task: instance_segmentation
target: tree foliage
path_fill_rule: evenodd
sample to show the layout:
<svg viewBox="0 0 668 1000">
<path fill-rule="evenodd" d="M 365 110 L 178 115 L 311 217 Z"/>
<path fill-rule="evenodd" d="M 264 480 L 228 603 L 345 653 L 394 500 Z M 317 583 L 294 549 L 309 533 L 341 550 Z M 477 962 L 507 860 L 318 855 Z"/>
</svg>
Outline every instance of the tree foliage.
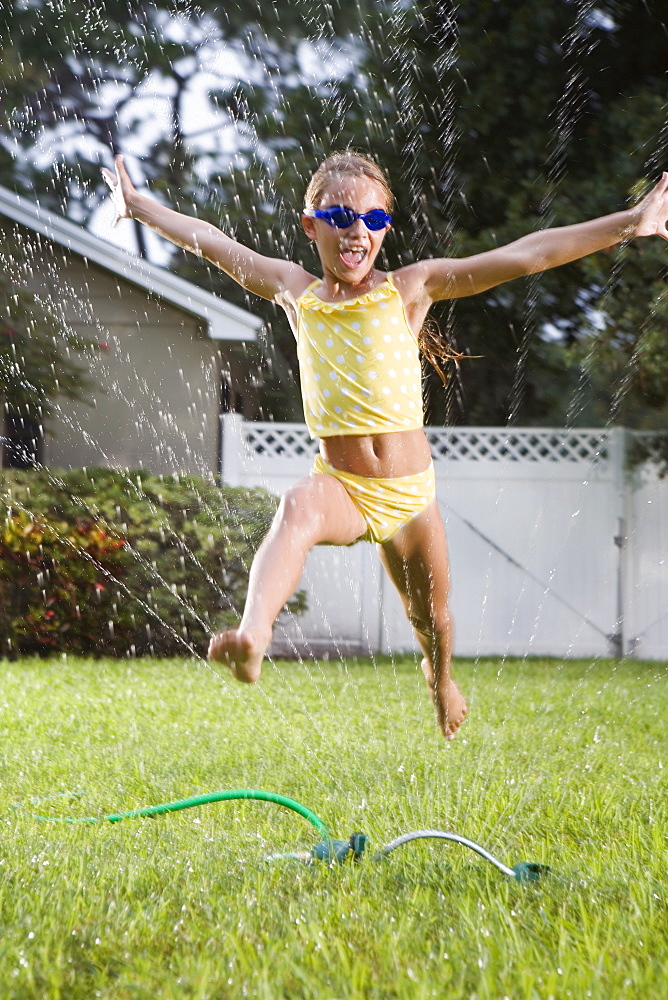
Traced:
<svg viewBox="0 0 668 1000">
<path fill-rule="evenodd" d="M 575 222 L 622 208 L 658 178 L 666 154 L 665 71 L 668 42 L 659 4 L 565 2 L 503 4 L 490 0 L 464 5 L 436 2 L 381 6 L 364 21 L 361 59 L 356 74 L 314 88 L 283 92 L 274 112 L 286 134 L 300 138 L 292 150 L 278 154 L 280 192 L 285 204 L 300 205 L 294 196 L 304 178 L 329 147 L 351 144 L 374 153 L 388 169 L 398 198 L 395 234 L 387 242 L 387 261 L 392 268 L 421 256 L 472 254 L 506 243 L 533 229 Z M 612 418 L 637 426 L 661 426 L 667 417 L 668 353 L 662 292 L 666 274 L 666 246 L 659 239 L 639 243 L 436 309 L 437 318 L 455 346 L 481 358 L 454 368 L 448 392 L 430 380 L 430 418 L 480 423 L 600 423 Z M 260 97 L 255 117 L 263 139 L 274 129 Z"/>
<path fill-rule="evenodd" d="M 536 228 L 564 224 L 617 210 L 657 178 L 666 157 L 665 72 L 668 50 L 664 5 L 656 0 L 516 0 L 511 4 L 493 0 L 342 4 L 201 3 L 156 3 L 13 0 L 0 34 L 33 70 L 45 61 L 50 74 L 41 88 L 21 94 L 18 78 L 13 78 L 15 109 L 8 117 L 10 134 L 33 165 L 28 181 L 83 220 L 104 194 L 97 163 L 109 146 L 127 152 L 142 150 L 141 171 L 157 197 L 210 219 L 265 253 L 290 255 L 317 272 L 317 261 L 298 227 L 299 209 L 309 174 L 326 152 L 350 144 L 373 153 L 387 167 L 398 198 L 395 229 L 386 243 L 386 265 L 394 268 L 419 256 L 466 255 L 500 245 Z M 429 379 L 429 418 L 474 423 L 600 423 L 612 418 L 640 427 L 661 426 L 667 416 L 668 351 L 664 317 L 665 246 L 656 240 L 637 243 L 437 309 L 439 323 L 456 348 L 481 357 L 454 368 L 447 391 Z M 273 306 L 255 300 L 252 307 L 264 315 L 277 356 L 264 355 L 266 414 L 294 417 L 295 383 L 286 376 L 285 362 L 297 369 L 292 334 Z M 141 108 L 151 80 L 166 94 L 164 127 L 149 133 Z M 32 152 L 37 135 L 68 136 L 56 166 L 47 173 Z M 193 280 L 220 291 L 222 279 L 205 265 L 176 253 L 172 265 Z M 189 87 L 199 77 L 211 127 L 199 135 L 187 115 Z M 226 282 L 224 295 L 247 305 L 243 292 Z"/>
</svg>

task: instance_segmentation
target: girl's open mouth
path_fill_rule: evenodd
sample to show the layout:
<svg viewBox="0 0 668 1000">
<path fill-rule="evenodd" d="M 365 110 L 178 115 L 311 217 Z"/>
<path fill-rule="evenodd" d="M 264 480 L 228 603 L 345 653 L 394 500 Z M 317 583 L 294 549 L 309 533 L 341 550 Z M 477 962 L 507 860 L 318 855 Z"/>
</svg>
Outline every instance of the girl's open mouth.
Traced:
<svg viewBox="0 0 668 1000">
<path fill-rule="evenodd" d="M 345 266 L 349 268 L 354 268 L 360 265 L 368 253 L 365 247 L 345 247 L 340 252 L 340 257 Z"/>
</svg>

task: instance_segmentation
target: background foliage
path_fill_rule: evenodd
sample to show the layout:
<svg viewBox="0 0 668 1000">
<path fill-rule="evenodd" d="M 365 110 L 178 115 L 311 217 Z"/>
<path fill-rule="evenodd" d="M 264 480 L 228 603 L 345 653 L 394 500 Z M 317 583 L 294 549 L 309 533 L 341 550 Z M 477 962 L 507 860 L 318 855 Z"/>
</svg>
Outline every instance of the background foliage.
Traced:
<svg viewBox="0 0 668 1000">
<path fill-rule="evenodd" d="M 195 648 L 203 655 L 211 632 L 239 621 L 246 594 L 248 570 L 253 553 L 267 530 L 277 502 L 263 490 L 221 488 L 200 477 L 155 477 L 140 473 L 125 474 L 104 468 L 67 472 L 58 478 L 48 471 L 4 471 L 0 476 L 3 520 L 0 524 L 0 649 L 4 655 L 70 653 L 133 655 L 141 653 L 182 654 Z M 305 605 L 302 592 L 291 601 L 290 609 L 296 613 Z"/>
<path fill-rule="evenodd" d="M 136 181 L 148 180 L 156 197 L 210 219 L 266 253 L 294 256 L 316 271 L 318 264 L 298 227 L 298 212 L 308 174 L 327 151 L 350 143 L 376 154 L 388 169 L 398 198 L 396 230 L 387 242 L 386 266 L 396 267 L 420 255 L 468 254 L 499 245 L 536 228 L 573 222 L 621 208 L 654 181 L 667 160 L 665 93 L 668 40 L 665 5 L 657 0 L 541 0 L 446 2 L 293 4 L 188 2 L 120 3 L 9 0 L 1 7 L 3 138 L 0 163 L 18 188 L 41 191 L 46 201 L 85 223 L 105 195 L 98 168 L 111 149 L 137 154 L 131 165 Z M 660 429 L 667 419 L 668 352 L 665 317 L 666 254 L 661 240 L 640 242 L 437 310 L 438 321 L 457 347 L 481 358 L 453 371 L 448 392 L 431 378 L 427 414 L 431 422 L 554 424 L 601 424 L 611 419 L 635 428 Z M 285 321 L 270 304 L 252 300 L 267 322 L 268 339 L 248 363 L 251 371 L 262 361 L 264 385 L 260 417 L 299 418 L 293 338 Z M 176 251 L 171 265 L 188 277 L 245 305 L 244 293 L 203 264 Z M 138 252 L 149 253 L 145 234 L 136 226 Z M 193 120 L 192 95 L 197 85 L 201 118 Z"/>
</svg>

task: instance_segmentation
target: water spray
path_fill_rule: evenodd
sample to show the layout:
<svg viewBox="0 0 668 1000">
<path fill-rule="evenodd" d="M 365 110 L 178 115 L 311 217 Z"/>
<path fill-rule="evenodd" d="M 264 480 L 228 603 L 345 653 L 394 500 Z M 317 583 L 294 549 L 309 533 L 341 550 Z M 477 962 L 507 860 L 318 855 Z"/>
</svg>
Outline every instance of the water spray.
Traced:
<svg viewBox="0 0 668 1000">
<path fill-rule="evenodd" d="M 110 822 L 115 823 L 128 819 L 147 818 L 217 802 L 235 800 L 257 800 L 270 802 L 294 811 L 311 823 L 323 838 L 309 851 L 296 851 L 270 854 L 264 859 L 270 862 L 291 859 L 308 864 L 323 862 L 331 867 L 349 861 L 362 862 L 369 839 L 364 833 L 354 832 L 348 840 L 336 840 L 331 837 L 327 826 L 312 810 L 293 799 L 277 793 L 253 789 L 234 789 L 203 794 L 171 802 L 100 816 L 68 817 L 28 814 L 37 821 L 69 824 Z M 420 839 L 436 839 L 454 842 L 468 848 L 490 863 L 503 874 L 520 882 L 537 881 L 551 870 L 548 866 L 533 862 L 520 862 L 511 867 L 504 864 L 483 847 L 471 840 L 455 833 L 433 829 L 425 829 L 405 833 L 383 846 L 372 855 L 372 860 L 378 863 L 399 847 Z M 65 798 L 83 794 L 64 792 L 57 798 Z M 25 813 L 23 807 L 16 805 L 17 809 Z"/>
</svg>

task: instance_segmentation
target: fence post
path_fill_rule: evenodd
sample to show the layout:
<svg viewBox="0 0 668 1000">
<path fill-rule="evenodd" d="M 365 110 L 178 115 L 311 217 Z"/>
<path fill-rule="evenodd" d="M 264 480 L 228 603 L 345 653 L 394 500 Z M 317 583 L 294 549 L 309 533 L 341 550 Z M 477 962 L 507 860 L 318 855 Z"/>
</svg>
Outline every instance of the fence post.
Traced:
<svg viewBox="0 0 668 1000">
<path fill-rule="evenodd" d="M 614 491 L 616 502 L 618 530 L 613 540 L 618 550 L 618 558 L 616 588 L 616 620 L 614 633 L 610 637 L 614 655 L 620 659 L 626 652 L 627 589 L 626 584 L 627 545 L 629 536 L 626 472 L 626 430 L 622 428 L 612 428 L 609 432 L 612 487 Z"/>
<path fill-rule="evenodd" d="M 243 430 L 244 420 L 241 414 L 230 412 L 221 414 L 220 477 L 221 485 L 238 486 L 242 485 L 244 466 L 244 443 Z"/>
</svg>

